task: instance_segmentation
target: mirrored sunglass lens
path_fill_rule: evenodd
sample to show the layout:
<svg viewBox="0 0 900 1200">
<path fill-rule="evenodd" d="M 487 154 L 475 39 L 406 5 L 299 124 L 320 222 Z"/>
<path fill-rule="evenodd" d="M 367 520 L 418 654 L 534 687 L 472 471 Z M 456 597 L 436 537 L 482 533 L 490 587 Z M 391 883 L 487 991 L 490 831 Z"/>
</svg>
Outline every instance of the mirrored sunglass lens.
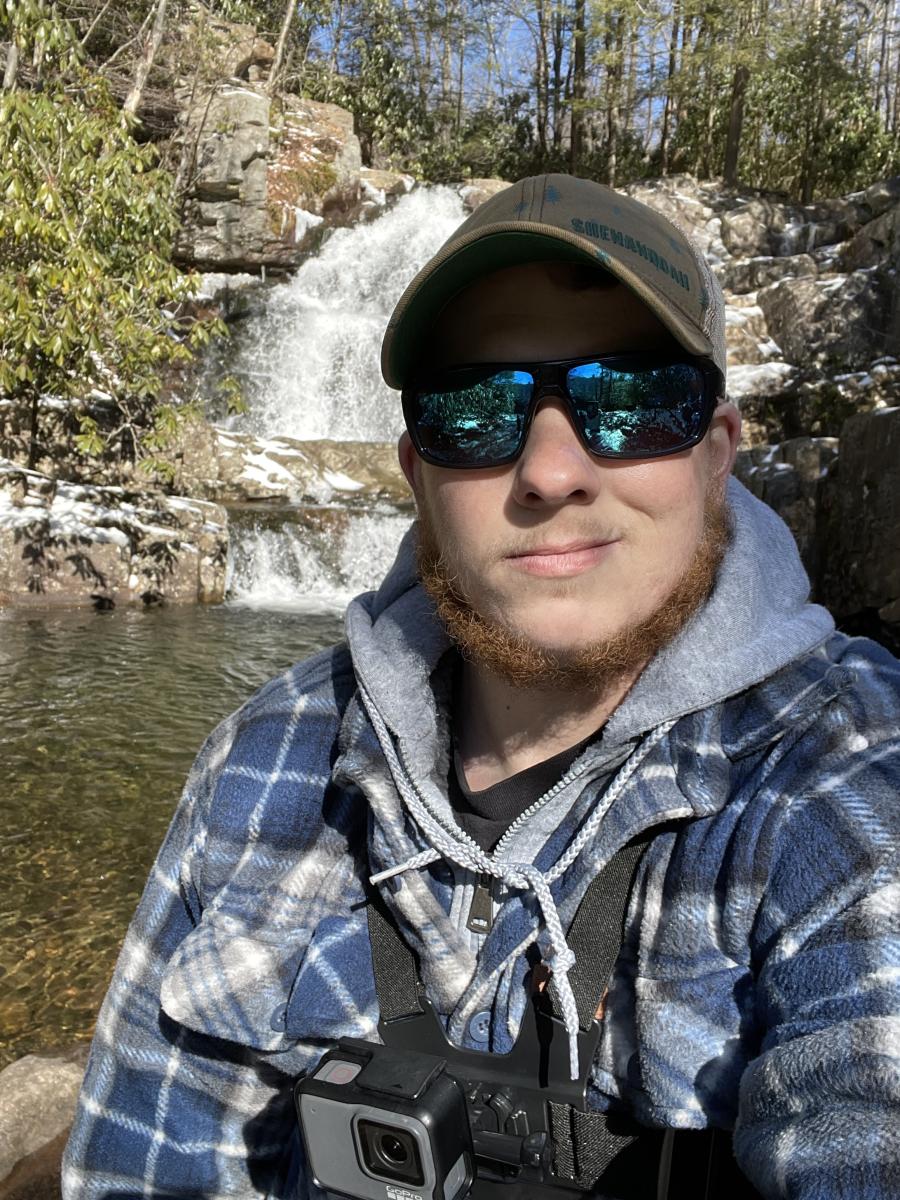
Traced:
<svg viewBox="0 0 900 1200">
<path fill-rule="evenodd" d="M 688 363 L 620 370 L 595 361 L 574 367 L 567 372 L 568 389 L 583 425 L 586 441 L 597 454 L 623 457 L 671 452 L 688 444 L 697 436 L 704 412 L 704 381 L 702 371 Z"/>
<path fill-rule="evenodd" d="M 448 465 L 476 465 L 501 460 L 514 454 L 519 447 L 533 385 L 533 377 L 529 371 L 505 370 L 487 376 L 461 375 L 451 378 L 442 390 L 423 391 L 416 394 L 415 425 L 421 448 L 434 459 Z"/>
</svg>

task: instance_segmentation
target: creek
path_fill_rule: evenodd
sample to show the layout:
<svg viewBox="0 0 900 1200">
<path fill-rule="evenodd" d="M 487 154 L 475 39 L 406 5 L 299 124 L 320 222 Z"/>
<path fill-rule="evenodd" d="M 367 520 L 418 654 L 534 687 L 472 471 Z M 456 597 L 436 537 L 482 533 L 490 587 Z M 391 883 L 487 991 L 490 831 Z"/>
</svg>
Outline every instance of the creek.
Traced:
<svg viewBox="0 0 900 1200">
<path fill-rule="evenodd" d="M 341 612 L 350 596 L 377 585 L 392 560 L 411 513 L 384 505 L 360 506 L 351 495 L 346 504 L 302 508 L 253 506 L 230 510 L 229 598 L 222 606 L 96 612 L 11 609 L 0 612 L 0 759 L 3 765 L 0 900 L 0 1067 L 25 1053 L 88 1038 L 122 939 L 192 761 L 206 734 L 268 679 L 341 636 Z M 404 286 L 465 216 L 457 193 L 437 187 L 413 192 L 372 223 L 336 231 L 291 279 L 253 294 L 248 314 L 237 323 L 228 359 L 209 364 L 208 387 L 224 369 L 241 379 L 249 411 L 228 423 L 261 436 L 379 441 L 395 439 L 401 425 L 398 397 L 381 382 L 377 358 L 384 325 Z"/>
</svg>

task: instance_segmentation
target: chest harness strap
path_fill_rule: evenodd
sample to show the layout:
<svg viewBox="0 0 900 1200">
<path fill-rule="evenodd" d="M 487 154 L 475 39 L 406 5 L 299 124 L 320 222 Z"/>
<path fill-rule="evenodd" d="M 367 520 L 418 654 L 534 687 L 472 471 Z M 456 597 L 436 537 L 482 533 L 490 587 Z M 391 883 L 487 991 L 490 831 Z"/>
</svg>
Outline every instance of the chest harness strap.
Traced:
<svg viewBox="0 0 900 1200">
<path fill-rule="evenodd" d="M 650 840 L 661 831 L 656 827 L 624 846 L 591 881 L 565 937 L 577 960 L 569 975 L 578 1010 L 580 1080 L 570 1081 L 568 1052 L 554 980 L 526 1006 L 519 1035 L 510 1054 L 491 1054 L 459 1048 L 448 1041 L 419 976 L 417 961 L 376 888 L 369 889 L 368 926 L 380 1013 L 379 1033 L 388 1047 L 442 1056 L 467 1079 L 484 1079 L 493 1084 L 523 1082 L 547 1105 L 542 1128 L 548 1125 L 553 1144 L 552 1183 L 500 1183 L 478 1178 L 470 1194 L 477 1200 L 563 1200 L 588 1195 L 603 1200 L 751 1200 L 757 1195 L 733 1162 L 729 1135 L 720 1131 L 662 1131 L 641 1125 L 626 1115 L 588 1111 L 585 1099 L 587 1076 L 602 1031 L 598 1014 L 621 945 L 626 907 L 637 866 Z"/>
</svg>

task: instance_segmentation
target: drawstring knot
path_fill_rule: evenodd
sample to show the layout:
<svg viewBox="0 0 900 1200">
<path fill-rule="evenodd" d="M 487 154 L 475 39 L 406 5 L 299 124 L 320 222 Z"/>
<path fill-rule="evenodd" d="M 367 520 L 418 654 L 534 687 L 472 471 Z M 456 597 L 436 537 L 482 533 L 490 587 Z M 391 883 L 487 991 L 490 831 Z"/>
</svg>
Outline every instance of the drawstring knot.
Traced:
<svg viewBox="0 0 900 1200">
<path fill-rule="evenodd" d="M 424 850 L 400 864 L 370 876 L 370 883 L 375 885 L 409 870 L 416 870 L 442 858 L 464 869 L 492 876 L 512 888 L 532 890 L 538 900 L 549 943 L 549 959 L 569 1043 L 571 1080 L 579 1079 L 578 1040 L 579 1025 L 576 1000 L 568 976 L 577 959 L 568 944 L 549 885 L 564 873 L 595 835 L 601 820 L 642 761 L 675 723 L 673 719 L 658 726 L 626 761 L 568 849 L 546 874 L 532 864 L 497 862 L 441 812 L 435 809 L 401 764 L 389 730 L 365 688 L 360 684 L 360 695 L 381 747 L 400 796 L 433 848 Z"/>
</svg>

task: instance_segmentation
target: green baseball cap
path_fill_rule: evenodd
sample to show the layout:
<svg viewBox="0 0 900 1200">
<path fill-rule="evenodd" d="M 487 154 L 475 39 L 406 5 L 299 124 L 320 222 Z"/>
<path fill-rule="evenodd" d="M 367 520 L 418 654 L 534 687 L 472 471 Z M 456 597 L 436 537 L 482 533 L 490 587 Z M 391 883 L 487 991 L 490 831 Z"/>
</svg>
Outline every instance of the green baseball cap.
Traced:
<svg viewBox="0 0 900 1200">
<path fill-rule="evenodd" d="M 497 269 L 522 263 L 552 260 L 591 264 L 607 271 L 639 297 L 690 355 L 711 361 L 721 373 L 723 394 L 726 369 L 724 302 L 721 289 L 704 258 L 683 231 L 654 209 L 601 183 L 562 174 L 547 174 L 523 179 L 491 197 L 470 215 L 412 280 L 395 307 L 382 342 L 381 371 L 388 386 L 401 389 L 414 367 L 432 324 L 446 304 L 465 287 Z"/>
</svg>

